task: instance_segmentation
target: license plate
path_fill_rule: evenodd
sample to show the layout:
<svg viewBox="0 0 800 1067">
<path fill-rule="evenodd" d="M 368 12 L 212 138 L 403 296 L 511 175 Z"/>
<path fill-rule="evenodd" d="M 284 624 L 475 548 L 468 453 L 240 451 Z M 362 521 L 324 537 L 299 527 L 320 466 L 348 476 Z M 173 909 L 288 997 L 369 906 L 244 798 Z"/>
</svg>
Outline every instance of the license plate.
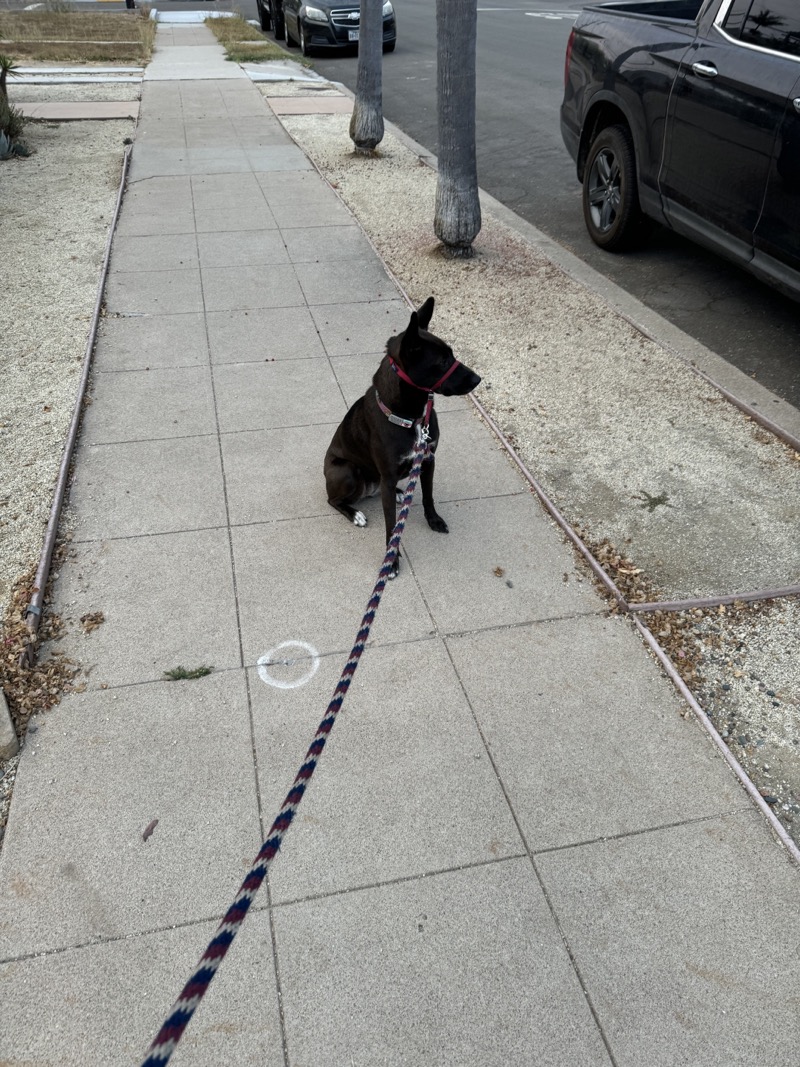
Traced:
<svg viewBox="0 0 800 1067">
<path fill-rule="evenodd" d="M 348 40 L 351 42 L 357 42 L 359 39 L 359 30 L 354 30 L 352 29 L 348 31 Z"/>
</svg>

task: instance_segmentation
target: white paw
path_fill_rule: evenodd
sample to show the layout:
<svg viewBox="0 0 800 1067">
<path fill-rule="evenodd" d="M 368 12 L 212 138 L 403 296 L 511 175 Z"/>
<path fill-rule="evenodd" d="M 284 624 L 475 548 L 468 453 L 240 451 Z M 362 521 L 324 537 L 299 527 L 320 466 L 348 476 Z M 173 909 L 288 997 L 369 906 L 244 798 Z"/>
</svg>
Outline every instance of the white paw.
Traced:
<svg viewBox="0 0 800 1067">
<path fill-rule="evenodd" d="M 359 511 L 355 511 L 353 518 L 353 525 L 360 527 L 365 527 L 367 524 L 367 519 L 365 515 Z"/>
</svg>

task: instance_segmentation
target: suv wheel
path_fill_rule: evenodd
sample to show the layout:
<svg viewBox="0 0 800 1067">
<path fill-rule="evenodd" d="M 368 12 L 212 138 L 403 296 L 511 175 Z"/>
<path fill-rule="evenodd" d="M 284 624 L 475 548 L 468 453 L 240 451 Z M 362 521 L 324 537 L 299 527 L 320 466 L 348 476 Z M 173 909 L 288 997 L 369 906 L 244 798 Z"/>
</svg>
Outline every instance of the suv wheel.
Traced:
<svg viewBox="0 0 800 1067">
<path fill-rule="evenodd" d="M 262 31 L 268 31 L 271 27 L 271 19 L 269 9 L 265 4 L 258 0 L 257 5 L 257 10 L 260 26 Z"/>
<path fill-rule="evenodd" d="M 598 246 L 612 252 L 621 251 L 635 245 L 642 235 L 643 219 L 639 204 L 637 184 L 635 154 L 630 134 L 626 126 L 618 125 L 602 129 L 591 145 L 584 173 L 582 199 L 585 222 L 591 238 Z"/>
</svg>

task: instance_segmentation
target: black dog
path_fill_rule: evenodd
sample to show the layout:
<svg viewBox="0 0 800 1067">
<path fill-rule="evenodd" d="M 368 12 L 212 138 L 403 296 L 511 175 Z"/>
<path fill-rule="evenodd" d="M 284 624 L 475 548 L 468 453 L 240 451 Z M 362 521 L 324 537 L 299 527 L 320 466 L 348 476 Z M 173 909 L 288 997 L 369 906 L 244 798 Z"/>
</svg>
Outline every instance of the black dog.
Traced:
<svg viewBox="0 0 800 1067">
<path fill-rule="evenodd" d="M 408 329 L 388 341 L 386 353 L 365 395 L 353 404 L 335 433 L 325 457 L 324 468 L 329 503 L 357 526 L 366 526 L 366 517 L 353 506 L 362 498 L 373 494 L 380 488 L 388 542 L 396 522 L 397 482 L 409 476 L 415 446 L 429 395 L 466 395 L 481 382 L 480 377 L 457 360 L 446 343 L 426 330 L 433 314 L 434 300 L 431 296 L 417 312 L 412 312 Z M 430 527 L 437 532 L 448 533 L 447 523 L 436 513 L 433 497 L 434 454 L 440 437 L 436 412 L 431 409 L 428 430 L 430 445 L 420 475 L 424 513 Z M 395 559 L 394 574 L 399 570 Z"/>
</svg>

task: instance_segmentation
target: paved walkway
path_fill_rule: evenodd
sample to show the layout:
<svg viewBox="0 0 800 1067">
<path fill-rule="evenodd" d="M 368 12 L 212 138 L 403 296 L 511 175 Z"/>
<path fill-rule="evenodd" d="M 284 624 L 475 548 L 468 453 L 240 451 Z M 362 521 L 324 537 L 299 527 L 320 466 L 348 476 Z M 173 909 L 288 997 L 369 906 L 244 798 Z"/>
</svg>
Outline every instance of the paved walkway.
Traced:
<svg viewBox="0 0 800 1067">
<path fill-rule="evenodd" d="M 388 336 L 405 327 L 408 311 L 363 235 L 237 67 L 224 63 L 205 31 L 173 29 L 149 68 L 128 189 L 113 254 L 92 406 L 87 411 L 71 504 L 75 549 L 58 582 L 57 608 L 70 619 L 101 610 L 106 622 L 86 637 L 76 626 L 61 645 L 92 668 L 87 688 L 38 721 L 26 742 L 0 866 L 0 1063 L 83 1066 L 137 1063 L 233 896 L 294 774 L 344 663 L 383 554 L 378 501 L 370 501 L 366 531 L 347 524 L 326 505 L 321 459 L 337 422 L 368 382 Z M 269 881 L 172 1062 L 183 1064 L 336 1067 L 403 1065 L 598 1067 L 798 1067 L 798 875 L 701 730 L 692 722 L 624 619 L 610 618 L 534 499 L 465 401 L 437 401 L 443 427 L 436 495 L 451 536 L 432 534 L 415 508 L 406 531 L 404 573 L 387 591 L 365 657 L 311 789 Z M 164 670 L 214 665 L 199 681 L 165 682 Z M 193 59 L 202 52 L 203 80 L 193 80 Z"/>
</svg>

